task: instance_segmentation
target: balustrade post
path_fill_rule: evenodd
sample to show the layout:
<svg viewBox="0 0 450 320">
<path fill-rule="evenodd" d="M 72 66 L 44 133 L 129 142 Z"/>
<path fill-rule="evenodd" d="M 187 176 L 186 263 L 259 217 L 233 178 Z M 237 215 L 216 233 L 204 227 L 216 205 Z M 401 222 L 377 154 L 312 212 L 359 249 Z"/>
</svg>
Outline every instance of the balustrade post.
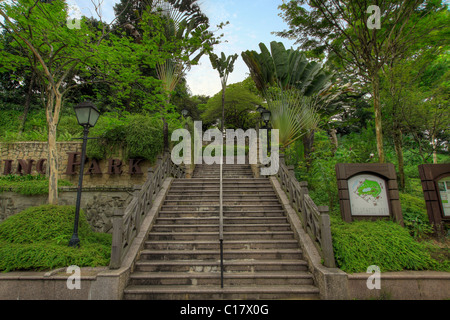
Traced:
<svg viewBox="0 0 450 320">
<path fill-rule="evenodd" d="M 286 187 L 289 194 L 289 200 L 291 205 L 293 204 L 294 200 L 294 188 L 293 181 L 296 181 L 294 169 L 294 166 L 290 165 L 291 166 L 287 166 L 288 178 L 286 182 Z"/>
<path fill-rule="evenodd" d="M 306 228 L 307 215 L 305 201 L 305 195 L 309 194 L 308 185 L 309 184 L 305 181 L 301 181 L 303 182 L 299 182 L 300 190 L 300 200 L 299 209 L 301 210 L 301 214 L 302 222 Z"/>
<path fill-rule="evenodd" d="M 153 201 L 154 187 L 155 187 L 152 183 L 154 175 L 155 170 L 153 167 L 149 167 L 151 168 L 148 168 L 147 173 L 148 189 L 150 189 L 147 191 L 149 196 L 149 208 L 151 208 Z"/>
<path fill-rule="evenodd" d="M 332 241 L 330 221 L 330 217 L 328 213 L 330 208 L 327 206 L 319 206 L 318 209 L 320 213 L 320 223 L 321 235 L 322 249 L 324 261 L 324 265 L 327 267 L 332 268 L 336 267 L 335 263 L 333 247 Z"/>
<path fill-rule="evenodd" d="M 116 269 L 120 268 L 121 264 L 122 255 L 123 233 L 123 219 L 124 209 L 116 208 L 113 214 L 113 224 L 112 241 L 111 254 L 110 265 L 110 269 Z"/>
</svg>

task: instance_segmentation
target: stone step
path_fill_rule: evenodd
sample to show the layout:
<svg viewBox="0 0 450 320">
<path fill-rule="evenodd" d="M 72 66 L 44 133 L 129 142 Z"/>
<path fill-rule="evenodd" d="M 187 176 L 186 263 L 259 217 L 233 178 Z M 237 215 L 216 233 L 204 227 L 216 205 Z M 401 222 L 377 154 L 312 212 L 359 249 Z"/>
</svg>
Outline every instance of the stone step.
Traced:
<svg viewBox="0 0 450 320">
<path fill-rule="evenodd" d="M 214 231 L 208 232 L 155 232 L 153 231 L 149 233 L 148 240 L 151 241 L 190 241 L 203 240 L 218 241 L 219 237 L 219 233 L 217 229 L 217 232 Z M 294 234 L 291 230 L 289 231 L 273 231 L 269 233 L 258 231 L 235 231 L 237 232 L 224 231 L 223 235 L 224 237 L 224 241 L 237 240 L 273 240 L 290 239 L 294 239 Z"/>
<path fill-rule="evenodd" d="M 253 179 L 224 179 L 222 183 L 223 187 L 232 186 L 236 186 L 253 188 L 259 186 L 272 186 L 268 180 L 263 180 L 253 181 Z M 188 186 L 219 186 L 219 180 L 213 179 L 203 179 L 199 180 L 189 179 L 184 181 L 174 181 L 172 184 L 173 187 Z"/>
<path fill-rule="evenodd" d="M 177 184 L 182 183 L 189 182 L 193 183 L 198 182 L 208 182 L 210 183 L 219 182 L 219 177 L 211 178 L 204 178 L 198 177 L 200 178 L 187 178 L 177 179 L 173 181 L 173 184 Z M 270 180 L 267 178 L 240 178 L 242 179 L 236 178 L 225 178 L 224 180 L 223 178 L 223 183 L 227 183 L 234 182 L 240 183 L 259 182 L 263 182 L 270 183 Z"/>
<path fill-rule="evenodd" d="M 137 272 L 130 275 L 130 285 L 173 285 L 177 286 L 182 285 L 204 286 L 202 285 L 220 286 L 221 282 L 221 277 L 219 272 L 175 272 L 171 273 L 165 272 L 148 273 L 144 272 Z M 274 273 L 260 272 L 256 273 L 252 272 L 242 272 L 236 273 L 224 272 L 223 278 L 224 287 L 234 286 L 277 285 L 313 285 L 314 283 L 312 276 L 309 272 L 301 271 L 303 272 L 290 272 Z"/>
<path fill-rule="evenodd" d="M 142 260 L 198 260 L 216 260 L 220 258 L 220 254 L 219 250 L 150 250 L 146 249 L 141 251 L 140 258 Z M 284 259 L 302 259 L 302 253 L 300 249 L 255 249 L 253 250 L 224 250 L 223 254 L 224 260 L 239 259 L 253 259 L 257 260 Z"/>
<path fill-rule="evenodd" d="M 279 204 L 261 205 L 256 204 L 248 205 L 224 205 L 223 210 L 224 212 L 229 211 L 245 211 L 266 210 L 270 210 L 274 209 L 281 210 L 283 209 L 282 205 L 278 203 Z"/>
<path fill-rule="evenodd" d="M 168 193 L 165 199 L 166 201 L 181 200 L 187 201 L 188 200 L 196 201 L 205 200 L 214 200 L 219 201 L 219 193 L 206 193 L 198 194 L 190 192 L 186 192 L 184 193 Z M 255 193 L 247 194 L 237 194 L 229 192 L 223 194 L 223 199 L 228 201 L 237 200 L 278 200 L 277 196 L 273 193 L 263 193 L 253 194 Z"/>
<path fill-rule="evenodd" d="M 193 232 L 214 232 L 219 230 L 219 224 L 203 224 L 181 225 L 175 224 L 167 225 L 157 224 L 153 226 L 152 232 L 159 233 L 168 232 L 166 233 Z M 224 225 L 224 231 L 231 232 L 243 231 L 256 232 L 287 231 L 291 230 L 290 224 L 286 223 L 282 224 L 234 224 Z"/>
<path fill-rule="evenodd" d="M 255 249 L 289 249 L 298 248 L 298 241 L 294 239 L 288 239 L 286 240 L 225 240 L 223 244 L 224 250 L 248 249 L 246 250 Z M 145 241 L 145 249 L 154 250 L 219 250 L 220 247 L 218 239 L 207 241 L 195 240 L 197 241 Z"/>
<path fill-rule="evenodd" d="M 175 188 L 172 187 L 168 194 L 171 195 L 177 194 L 176 195 L 182 194 L 191 195 L 199 195 L 204 194 L 215 195 L 219 196 L 220 189 L 218 185 L 217 187 L 195 188 L 194 187 L 188 188 L 185 187 Z M 229 194 L 234 195 L 238 194 L 241 195 L 264 194 L 269 193 L 273 193 L 273 190 L 271 186 L 266 187 L 250 188 L 241 188 L 237 187 L 233 189 L 234 188 L 223 188 L 223 195 L 227 195 Z"/>
<path fill-rule="evenodd" d="M 136 272 L 220 272 L 220 262 L 218 258 L 217 260 L 140 260 L 136 261 L 135 268 Z M 264 272 L 303 271 L 307 271 L 307 262 L 303 260 L 250 260 L 223 260 L 224 272 Z"/>
<path fill-rule="evenodd" d="M 299 286 L 250 286 L 246 287 L 236 286 L 225 287 L 222 289 L 215 286 L 131 286 L 125 289 L 124 294 L 124 299 L 139 300 L 148 300 L 152 299 L 156 300 L 160 299 L 165 300 L 212 300 L 224 299 L 228 300 L 247 299 L 252 300 L 275 299 L 319 299 L 319 290 L 315 286 L 309 285 L 301 285 Z"/>
<path fill-rule="evenodd" d="M 246 206 L 244 205 L 250 206 L 256 204 L 260 206 L 279 205 L 279 200 L 275 197 L 269 199 L 263 198 L 265 199 L 258 199 L 236 198 L 229 198 L 227 197 L 222 200 L 223 207 L 232 205 L 235 206 Z M 192 205 L 200 207 L 211 206 L 215 206 L 219 205 L 219 200 L 213 199 L 175 199 L 171 200 L 166 200 L 163 202 L 163 206 L 181 206 Z"/>
<path fill-rule="evenodd" d="M 159 214 L 160 217 L 214 217 L 219 216 L 219 210 L 217 207 L 213 210 L 191 211 L 193 210 L 169 210 L 162 208 Z M 236 211 L 230 210 L 224 211 L 224 217 L 276 217 L 285 216 L 283 209 L 274 209 L 272 210 L 266 209 L 259 211 L 252 210 L 240 211 Z"/>
<path fill-rule="evenodd" d="M 218 215 L 213 217 L 158 217 L 156 220 L 156 224 L 171 225 L 178 225 L 213 224 L 219 224 L 219 219 Z M 224 225 L 235 224 L 249 224 L 253 223 L 262 224 L 278 224 L 287 223 L 287 217 L 278 217 L 224 217 Z"/>
<path fill-rule="evenodd" d="M 254 181 L 254 179 L 224 179 L 222 183 L 224 187 L 236 186 L 253 188 L 259 186 L 272 186 L 268 180 L 260 180 Z M 215 186 L 215 187 L 219 186 L 219 179 L 202 179 L 200 180 L 188 179 L 183 181 L 174 181 L 172 184 L 173 187 L 188 186 Z"/>
<path fill-rule="evenodd" d="M 245 204 L 240 205 L 240 204 L 224 204 L 223 211 L 245 211 L 268 210 L 272 209 L 283 210 L 282 205 L 278 203 L 270 204 L 265 204 L 257 203 L 249 205 Z M 164 204 L 161 210 L 164 211 L 214 211 L 219 210 L 219 204 L 214 204 L 212 203 L 207 205 L 205 204 L 201 205 L 183 204 Z"/>
</svg>

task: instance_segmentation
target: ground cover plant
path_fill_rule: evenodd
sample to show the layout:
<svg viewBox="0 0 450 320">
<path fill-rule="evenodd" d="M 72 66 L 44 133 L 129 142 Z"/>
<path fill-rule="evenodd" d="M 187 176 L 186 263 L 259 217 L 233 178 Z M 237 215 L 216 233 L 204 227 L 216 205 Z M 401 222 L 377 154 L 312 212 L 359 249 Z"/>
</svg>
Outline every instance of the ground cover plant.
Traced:
<svg viewBox="0 0 450 320">
<path fill-rule="evenodd" d="M 30 208 L 8 218 L 0 223 L 0 271 L 6 272 L 24 270 L 46 270 L 73 265 L 81 267 L 90 267 L 105 266 L 109 264 L 111 245 L 111 235 L 92 232 L 82 210 L 80 214 L 79 235 L 81 246 L 77 248 L 68 247 L 68 243 L 72 235 L 75 207 L 67 206 L 44 205 Z"/>
<path fill-rule="evenodd" d="M 29 196 L 36 195 L 41 195 L 48 194 L 48 178 L 43 175 L 9 175 L 5 176 L 0 176 L 0 193 L 8 191 L 16 192 L 16 193 Z M 59 180 L 59 186 L 72 186 L 71 182 L 64 180 Z"/>
</svg>

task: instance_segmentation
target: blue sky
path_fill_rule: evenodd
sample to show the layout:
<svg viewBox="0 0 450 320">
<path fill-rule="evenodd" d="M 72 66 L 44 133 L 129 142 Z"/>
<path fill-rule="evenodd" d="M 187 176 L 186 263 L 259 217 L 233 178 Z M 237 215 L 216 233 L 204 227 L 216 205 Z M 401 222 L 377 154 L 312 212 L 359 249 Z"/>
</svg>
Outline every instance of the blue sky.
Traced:
<svg viewBox="0 0 450 320">
<path fill-rule="evenodd" d="M 282 0 L 200 0 L 199 3 L 202 10 L 210 19 L 211 29 L 215 30 L 217 25 L 223 22 L 231 22 L 218 33 L 224 33 L 223 42 L 215 47 L 214 52 L 219 55 L 223 51 L 227 56 L 236 53 L 240 56 L 235 64 L 234 72 L 229 76 L 228 84 L 239 82 L 245 79 L 249 72 L 241 57 L 242 52 L 248 50 L 255 50 L 259 52 L 259 43 L 263 42 L 268 46 L 270 42 L 275 40 L 283 42 L 287 48 L 294 46 L 292 41 L 275 36 L 271 32 L 285 30 L 287 26 L 279 15 L 278 5 L 282 4 Z M 221 90 L 220 80 L 218 72 L 212 68 L 208 57 L 204 56 L 200 61 L 199 65 L 193 67 L 187 74 L 187 82 L 193 95 L 207 95 L 212 96 Z M 68 0 L 68 3 L 75 2 L 81 10 L 83 15 L 97 17 L 90 0 Z M 104 20 L 109 21 L 114 18 L 113 6 L 119 0 L 103 0 L 102 13 Z"/>
</svg>

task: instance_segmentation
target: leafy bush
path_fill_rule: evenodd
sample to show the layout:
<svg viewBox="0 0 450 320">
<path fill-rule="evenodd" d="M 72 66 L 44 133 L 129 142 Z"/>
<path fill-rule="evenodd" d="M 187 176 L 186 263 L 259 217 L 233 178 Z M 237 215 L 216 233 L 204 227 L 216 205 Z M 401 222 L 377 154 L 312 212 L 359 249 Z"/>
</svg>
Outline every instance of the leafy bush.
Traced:
<svg viewBox="0 0 450 320">
<path fill-rule="evenodd" d="M 332 217 L 332 222 L 331 227 L 335 257 L 338 267 L 344 271 L 349 273 L 360 272 L 366 272 L 367 268 L 372 265 L 378 265 L 382 272 L 390 271 L 413 270 L 441 270 L 450 271 L 449 265 L 440 263 L 430 256 L 428 245 L 414 240 L 410 235 L 408 230 L 391 221 L 355 221 L 351 223 L 346 223 L 337 217 Z"/>
<path fill-rule="evenodd" d="M 153 117 L 142 115 L 129 115 L 119 119 L 116 115 L 108 115 L 100 118 L 97 126 L 93 128 L 91 136 L 99 137 L 99 140 L 92 140 L 88 143 L 87 154 L 88 158 L 104 159 L 121 148 L 124 150 L 123 158 L 137 158 L 155 161 L 157 155 L 161 153 L 163 148 L 163 133 L 162 122 L 158 119 Z"/>
<path fill-rule="evenodd" d="M 76 265 L 80 267 L 87 266 L 95 267 L 109 264 L 111 241 L 111 235 L 94 233 L 91 229 L 82 210 L 80 213 L 79 228 L 78 234 L 81 242 L 81 248 L 69 248 L 68 244 L 72 234 L 75 210 L 74 206 L 62 206 L 44 205 L 37 207 L 32 207 L 8 218 L 0 224 L 0 267 L 1 271 L 24 270 L 41 270 Z"/>
<path fill-rule="evenodd" d="M 32 176 L 34 175 L 26 175 L 22 176 L 18 175 L 9 175 L 0 177 L 0 192 L 11 191 L 24 195 L 41 195 L 48 194 L 49 186 L 49 182 L 46 176 L 40 175 Z M 73 184 L 68 181 L 60 179 L 59 178 L 58 183 L 59 186 L 70 186 Z"/>
<path fill-rule="evenodd" d="M 429 222 L 428 215 L 426 209 L 425 202 L 423 196 L 419 197 L 404 193 L 400 193 L 400 199 L 402 206 L 402 211 L 405 227 L 407 227 L 414 238 L 421 238 L 427 234 L 432 232 L 433 230 Z"/>
<path fill-rule="evenodd" d="M 131 116 L 129 122 L 129 124 L 126 129 L 127 133 L 125 136 L 126 149 L 128 158 L 141 158 L 153 161 L 156 159 L 157 155 L 161 153 L 163 149 L 163 125 L 161 120 L 146 116 Z"/>
</svg>

